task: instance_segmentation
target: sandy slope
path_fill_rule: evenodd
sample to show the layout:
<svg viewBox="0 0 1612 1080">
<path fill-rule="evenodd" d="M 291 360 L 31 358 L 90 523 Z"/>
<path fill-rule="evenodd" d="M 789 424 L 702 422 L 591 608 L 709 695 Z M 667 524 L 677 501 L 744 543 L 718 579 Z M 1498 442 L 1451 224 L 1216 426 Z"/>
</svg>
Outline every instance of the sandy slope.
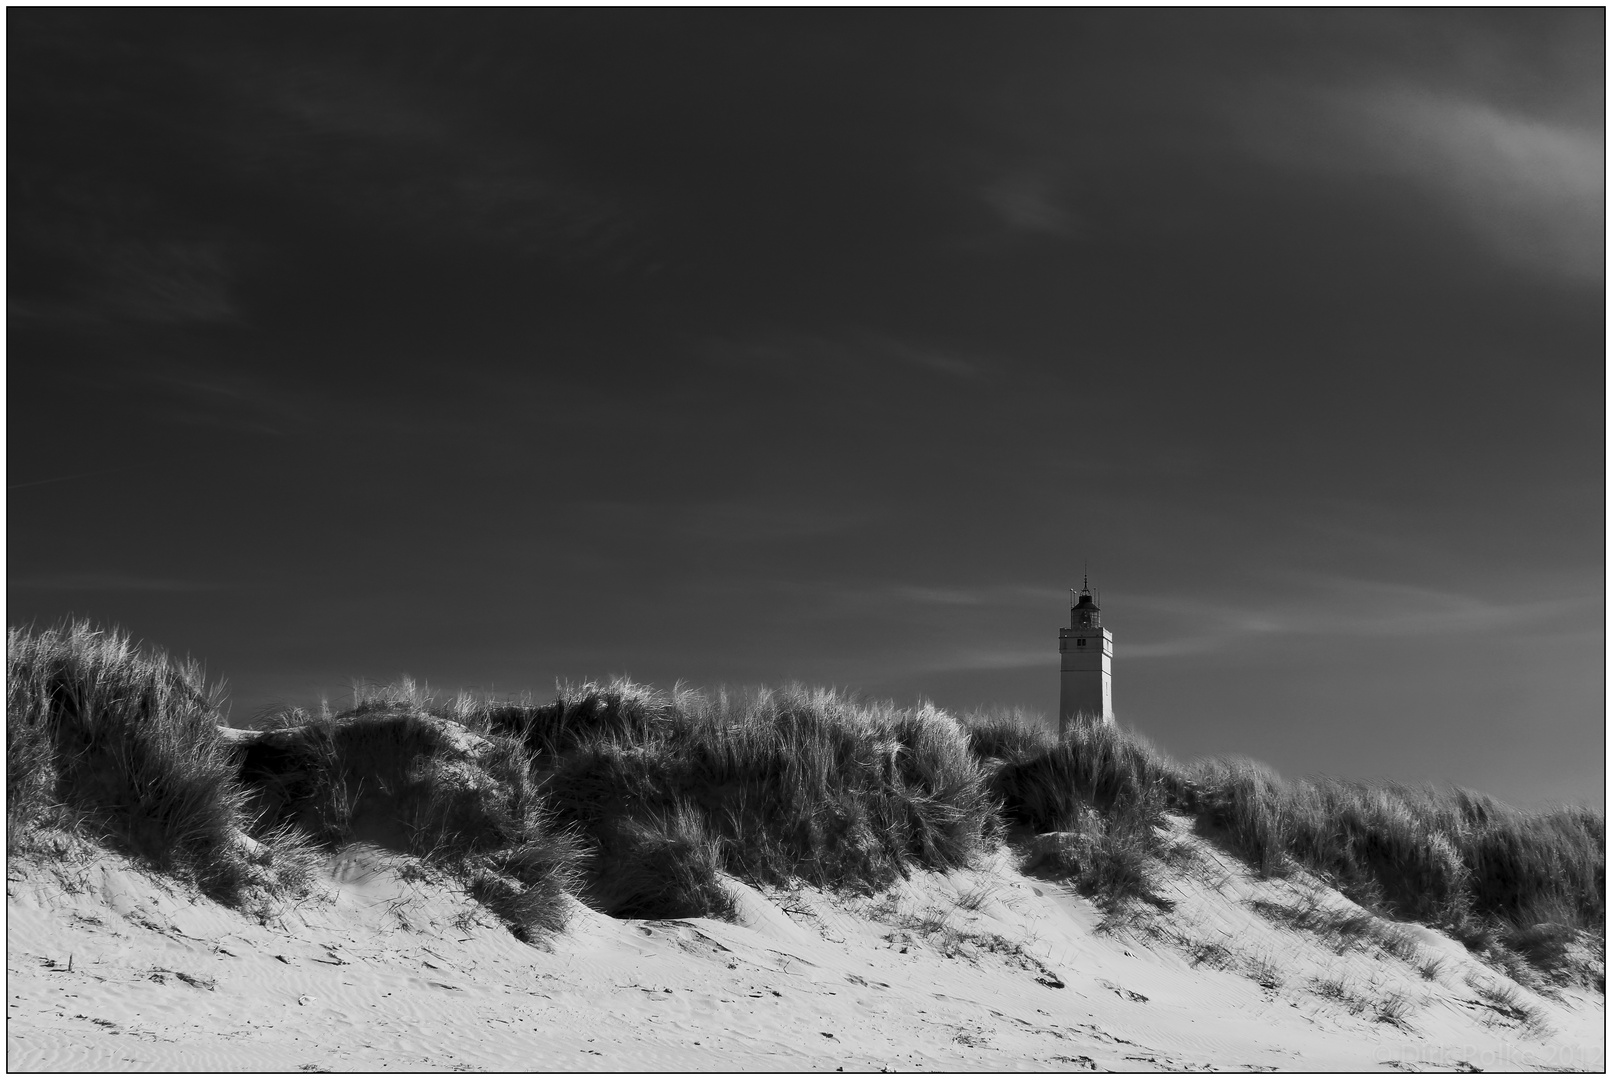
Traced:
<svg viewBox="0 0 1612 1080">
<path fill-rule="evenodd" d="M 375 849 L 351 848 L 331 865 L 329 899 L 306 902 L 268 925 L 187 895 L 111 856 L 53 870 L 13 861 L 8 880 L 7 1066 L 11 1069 L 346 1070 L 528 1070 L 1303 1069 L 1604 1068 L 1604 998 L 1571 990 L 1553 1000 L 1518 991 L 1540 1018 L 1528 1026 L 1485 1005 L 1466 977 L 1493 985 L 1505 978 L 1471 962 L 1460 946 L 1427 931 L 1419 958 L 1446 957 L 1434 980 L 1378 950 L 1335 953 L 1314 937 L 1268 923 L 1247 902 L 1309 890 L 1328 905 L 1349 902 L 1306 881 L 1258 882 L 1175 823 L 1186 860 L 1168 889 L 1179 905 L 1170 915 L 1099 933 L 1100 912 L 1058 886 L 997 866 L 947 876 L 922 873 L 881 898 L 836 898 L 811 890 L 764 894 L 734 882 L 743 899 L 741 921 L 616 922 L 583 909 L 549 952 L 519 943 L 449 885 Z M 1398 990 L 1408 1010 L 1398 1025 L 1377 1018 L 1377 1005 Z"/>
</svg>

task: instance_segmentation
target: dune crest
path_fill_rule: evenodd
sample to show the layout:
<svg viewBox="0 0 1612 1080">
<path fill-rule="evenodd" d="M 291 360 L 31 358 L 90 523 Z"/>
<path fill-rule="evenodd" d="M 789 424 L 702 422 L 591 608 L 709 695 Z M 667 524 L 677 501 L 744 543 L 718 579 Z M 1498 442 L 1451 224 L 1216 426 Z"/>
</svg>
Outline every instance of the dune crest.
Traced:
<svg viewBox="0 0 1612 1080">
<path fill-rule="evenodd" d="M 1135 733 L 1102 723 L 1052 733 L 1035 717 L 999 711 L 955 717 L 926 702 L 904 707 L 821 687 L 667 692 L 623 680 L 562 686 L 553 702 L 437 697 L 411 680 L 360 689 L 347 712 L 290 710 L 256 733 L 226 729 L 196 665 L 83 623 L 8 634 L 8 1063 L 13 1069 L 299 1069 L 660 1070 L 1602 1068 L 1604 1063 L 1604 817 L 1579 807 L 1523 812 L 1476 793 L 1287 779 L 1237 758 L 1181 765 Z"/>
</svg>

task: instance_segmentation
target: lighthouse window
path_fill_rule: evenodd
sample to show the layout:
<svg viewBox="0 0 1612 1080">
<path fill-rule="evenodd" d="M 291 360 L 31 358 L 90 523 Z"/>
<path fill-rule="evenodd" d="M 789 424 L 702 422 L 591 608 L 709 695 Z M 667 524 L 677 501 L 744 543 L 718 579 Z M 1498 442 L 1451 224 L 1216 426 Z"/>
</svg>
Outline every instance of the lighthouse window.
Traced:
<svg viewBox="0 0 1612 1080">
<path fill-rule="evenodd" d="M 1087 641 L 1083 638 L 1077 638 L 1077 647 L 1085 647 Z"/>
</svg>

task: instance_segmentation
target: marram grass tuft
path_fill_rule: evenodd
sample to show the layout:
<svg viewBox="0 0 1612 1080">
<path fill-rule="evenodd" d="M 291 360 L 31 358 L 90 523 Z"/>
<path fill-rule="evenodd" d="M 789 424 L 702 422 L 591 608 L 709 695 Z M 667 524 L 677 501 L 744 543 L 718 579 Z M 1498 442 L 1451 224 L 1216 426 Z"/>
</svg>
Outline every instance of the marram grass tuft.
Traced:
<svg viewBox="0 0 1612 1080">
<path fill-rule="evenodd" d="M 137 647 L 126 634 L 76 622 L 36 633 L 15 628 L 7 632 L 7 788 L 9 816 L 30 823 L 74 819 L 163 870 L 194 883 L 221 900 L 235 901 L 252 877 L 251 863 L 239 841 L 245 832 L 244 799 L 227 749 L 219 737 L 217 695 L 205 685 L 199 664 L 175 661 L 159 650 Z"/>
</svg>

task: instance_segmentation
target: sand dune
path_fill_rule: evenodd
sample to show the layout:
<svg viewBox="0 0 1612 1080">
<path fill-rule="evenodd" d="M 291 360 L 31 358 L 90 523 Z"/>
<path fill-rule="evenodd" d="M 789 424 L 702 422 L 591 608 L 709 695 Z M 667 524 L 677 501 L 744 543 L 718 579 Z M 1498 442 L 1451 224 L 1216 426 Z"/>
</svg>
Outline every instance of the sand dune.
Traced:
<svg viewBox="0 0 1612 1080">
<path fill-rule="evenodd" d="M 45 865 L 14 859 L 8 883 L 7 1067 L 14 1070 L 1109 1070 L 1604 1069 L 1604 997 L 1572 988 L 1545 997 L 1515 986 L 1439 934 L 1415 927 L 1414 956 L 1391 956 L 1365 938 L 1340 954 L 1323 939 L 1260 915 L 1255 902 L 1358 908 L 1306 876 L 1262 882 L 1172 820 L 1181 859 L 1167 891 L 1175 909 L 1116 921 L 1059 885 L 1017 873 L 1006 851 L 992 865 L 945 875 L 923 871 L 878 897 L 845 897 L 810 889 L 761 891 L 730 880 L 740 899 L 738 920 L 617 921 L 579 907 L 568 931 L 544 949 L 521 943 L 452 884 L 411 860 L 363 845 L 342 850 L 327 867 L 326 893 L 261 924 L 104 853 Z"/>
</svg>

